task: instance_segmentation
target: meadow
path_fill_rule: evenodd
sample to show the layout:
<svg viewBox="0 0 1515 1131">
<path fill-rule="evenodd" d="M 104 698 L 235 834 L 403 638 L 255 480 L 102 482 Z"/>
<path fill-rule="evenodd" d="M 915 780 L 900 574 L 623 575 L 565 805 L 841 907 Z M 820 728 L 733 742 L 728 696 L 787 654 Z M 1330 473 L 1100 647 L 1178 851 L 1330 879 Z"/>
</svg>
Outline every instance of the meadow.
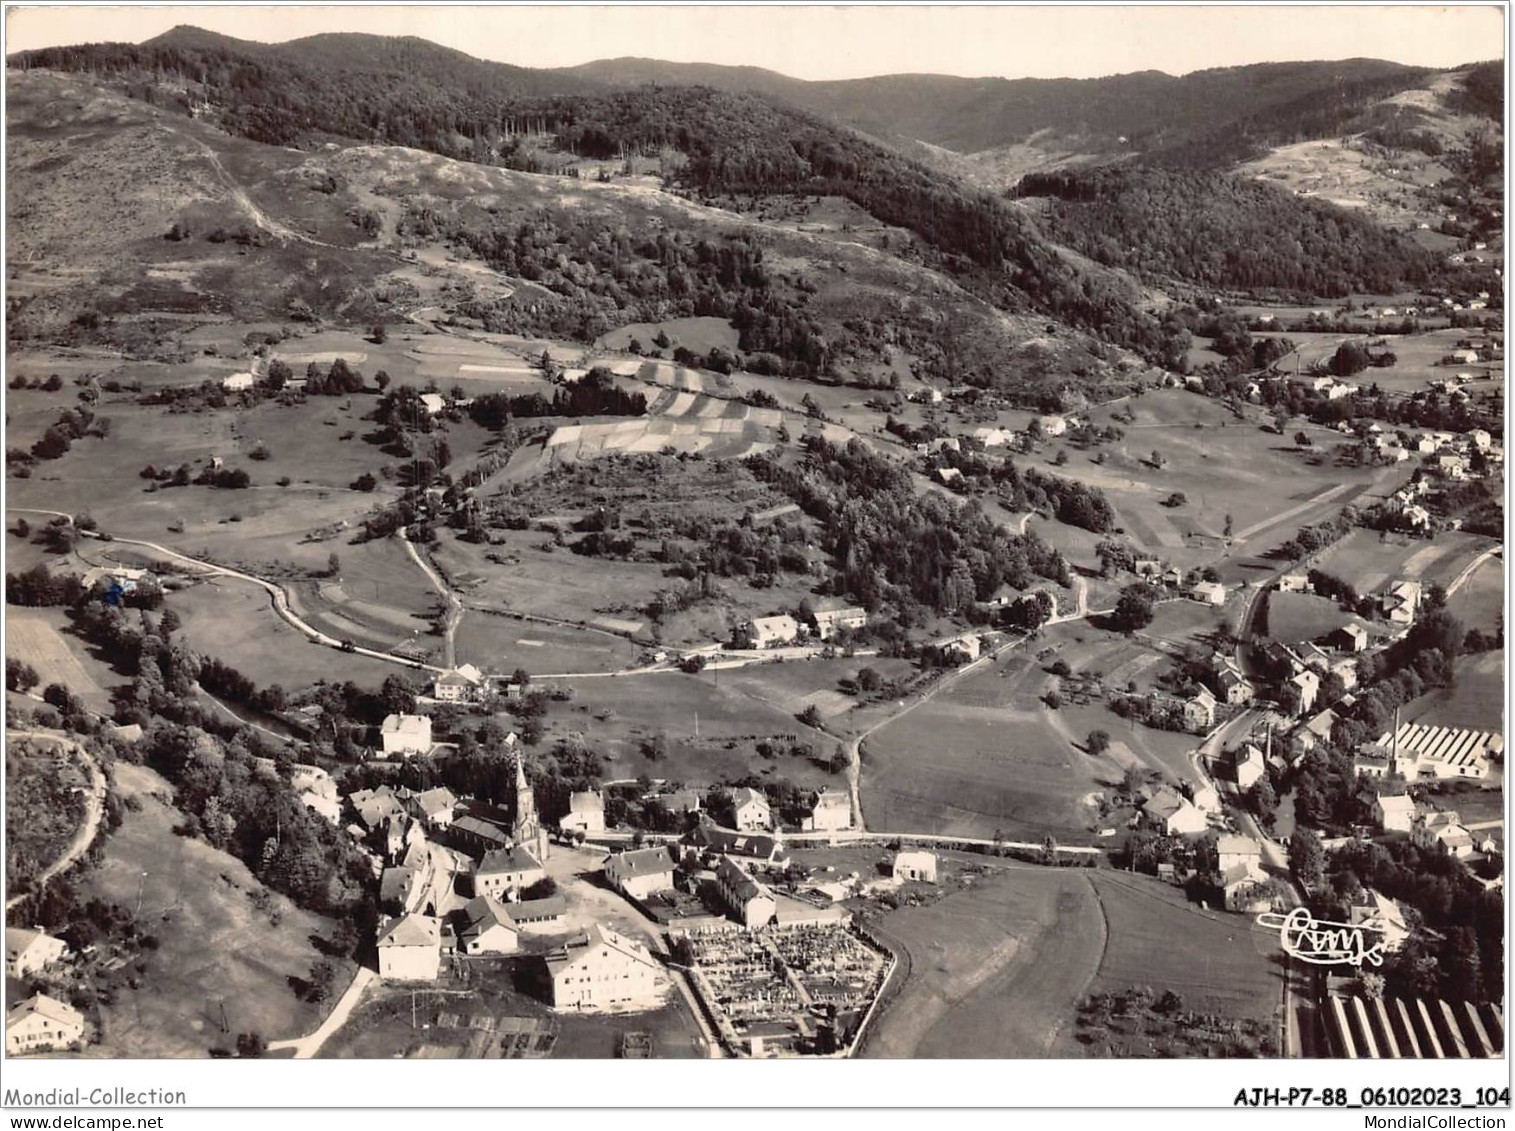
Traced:
<svg viewBox="0 0 1515 1131">
<path fill-rule="evenodd" d="M 174 792 L 169 783 L 147 768 L 117 763 L 117 787 L 124 798 L 135 798 L 121 825 L 105 843 L 104 859 L 83 884 L 81 895 L 132 904 L 143 930 L 158 937 L 159 947 L 144 952 L 136 986 L 122 984 L 114 1004 L 104 1009 L 101 1043 L 88 1049 L 91 1056 L 132 1057 L 204 1057 L 212 1047 L 232 1048 L 238 1033 L 258 1032 L 268 1039 L 296 1036 L 317 1027 L 327 1007 L 301 1001 L 289 980 L 304 977 L 322 956 L 310 940 L 331 934 L 335 923 L 294 907 L 286 898 L 266 889 L 239 860 L 200 841 L 173 832 L 184 816 L 163 800 Z M 338 984 L 345 985 L 353 967 L 335 959 Z M 268 901 L 269 911 L 259 911 L 253 899 Z"/>
<path fill-rule="evenodd" d="M 1475 557 L 1496 545 L 1496 540 L 1460 531 L 1447 531 L 1430 540 L 1413 538 L 1359 528 L 1331 547 L 1316 561 L 1316 568 L 1340 578 L 1355 588 L 1359 594 L 1374 593 L 1391 581 L 1402 579 L 1417 580 L 1428 586 L 1432 584 L 1449 585 Z"/>
<path fill-rule="evenodd" d="M 108 715 L 111 710 L 110 689 L 124 680 L 91 654 L 82 642 L 61 634 L 69 623 L 62 609 L 9 607 L 5 619 L 5 653 L 7 659 L 16 659 L 31 665 L 40 678 L 33 692 L 39 694 L 52 683 L 61 684 L 78 697 L 89 710 Z"/>
</svg>

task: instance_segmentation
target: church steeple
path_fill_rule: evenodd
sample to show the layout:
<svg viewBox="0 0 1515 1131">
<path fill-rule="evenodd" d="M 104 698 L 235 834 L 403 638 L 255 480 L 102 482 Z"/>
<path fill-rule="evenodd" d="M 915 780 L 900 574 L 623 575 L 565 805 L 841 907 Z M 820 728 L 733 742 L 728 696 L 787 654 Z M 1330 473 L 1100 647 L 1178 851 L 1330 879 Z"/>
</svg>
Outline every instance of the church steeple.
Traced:
<svg viewBox="0 0 1515 1131">
<path fill-rule="evenodd" d="M 516 770 L 515 793 L 515 813 L 512 831 L 513 840 L 518 844 L 530 844 L 537 839 L 540 825 L 534 798 L 534 793 L 524 773 L 524 756 L 518 752 L 515 760 Z"/>
</svg>

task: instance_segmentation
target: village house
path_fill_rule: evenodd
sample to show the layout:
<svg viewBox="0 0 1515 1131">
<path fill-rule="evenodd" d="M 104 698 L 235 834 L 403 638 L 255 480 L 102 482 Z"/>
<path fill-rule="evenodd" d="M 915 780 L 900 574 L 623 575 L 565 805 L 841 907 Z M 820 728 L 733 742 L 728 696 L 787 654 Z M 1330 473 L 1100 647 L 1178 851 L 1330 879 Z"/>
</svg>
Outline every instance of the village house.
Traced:
<svg viewBox="0 0 1515 1131">
<path fill-rule="evenodd" d="M 1190 782 L 1187 789 L 1191 803 L 1202 812 L 1209 814 L 1222 812 L 1222 806 L 1219 793 L 1215 787 L 1205 782 Z"/>
<path fill-rule="evenodd" d="M 1375 797 L 1373 808 L 1374 822 L 1385 832 L 1410 832 L 1418 815 L 1418 808 L 1413 798 L 1406 794 L 1396 795 L 1386 795 L 1380 794 Z"/>
<path fill-rule="evenodd" d="M 390 786 L 382 785 L 375 789 L 356 791 L 348 796 L 348 802 L 353 808 L 361 822 L 370 830 L 376 829 L 388 821 L 391 817 L 404 814 L 404 805 L 400 798 Z"/>
<path fill-rule="evenodd" d="M 815 629 L 816 635 L 823 640 L 831 639 L 839 630 L 855 630 L 865 627 L 867 623 L 867 614 L 864 608 L 853 606 L 833 609 L 819 610 L 814 613 Z"/>
<path fill-rule="evenodd" d="M 1365 651 L 1369 642 L 1369 635 L 1365 628 L 1360 625 L 1354 623 L 1343 626 L 1330 635 L 1332 644 L 1344 651 L 1355 653 Z"/>
<path fill-rule="evenodd" d="M 1195 585 L 1191 591 L 1192 599 L 1201 603 L 1216 606 L 1224 605 L 1226 598 L 1226 591 L 1224 586 L 1217 582 L 1201 581 Z"/>
<path fill-rule="evenodd" d="M 781 838 L 774 836 L 730 831 L 708 823 L 701 823 L 685 840 L 694 856 L 708 858 L 727 855 L 746 859 L 773 869 L 783 867 L 787 862 Z"/>
<path fill-rule="evenodd" d="M 1043 434 L 1048 437 L 1056 437 L 1065 434 L 1068 429 L 1068 420 L 1062 416 L 1052 415 L 1045 415 L 1035 418 L 1040 427 Z"/>
<path fill-rule="evenodd" d="M 932 473 L 942 485 L 949 486 L 962 480 L 962 473 L 958 468 L 944 467 L 934 468 Z"/>
<path fill-rule="evenodd" d="M 631 940 L 597 922 L 586 933 L 547 957 L 546 964 L 552 988 L 552 1007 L 562 1010 L 590 1011 L 657 1008 L 662 1002 L 668 983 L 662 968 L 641 943 Z"/>
<path fill-rule="evenodd" d="M 458 933 L 460 949 L 469 956 L 512 954 L 519 949 L 520 930 L 513 921 L 506 906 L 491 896 L 480 895 L 469 901 L 461 911 L 462 926 Z"/>
<path fill-rule="evenodd" d="M 434 902 L 427 904 L 427 897 L 433 895 L 437 877 L 435 861 L 426 842 L 422 840 L 411 844 L 406 850 L 400 863 L 384 870 L 381 877 L 379 897 L 382 908 L 398 908 L 398 913 L 424 912 L 434 914 L 439 910 Z"/>
<path fill-rule="evenodd" d="M 1281 576 L 1278 583 L 1278 591 L 1288 593 L 1310 593 L 1310 586 L 1307 575 L 1302 573 L 1289 573 Z"/>
<path fill-rule="evenodd" d="M 1185 573 L 1177 567 L 1171 567 L 1163 572 L 1161 580 L 1167 586 L 1173 588 L 1178 588 L 1183 585 L 1185 578 Z"/>
<path fill-rule="evenodd" d="M 407 811 L 427 828 L 436 831 L 445 830 L 452 824 L 457 798 L 449 789 L 441 786 L 415 794 L 406 799 Z"/>
<path fill-rule="evenodd" d="M 1288 682 L 1297 689 L 1299 698 L 1298 714 L 1302 716 L 1309 713 L 1313 708 L 1320 689 L 1320 679 L 1318 674 L 1314 671 L 1307 668 L 1292 676 Z"/>
<path fill-rule="evenodd" d="M 1229 705 L 1242 705 L 1254 699 L 1255 691 L 1250 681 L 1244 676 L 1235 662 L 1229 655 L 1217 653 L 1217 664 L 1214 679 L 1214 687 L 1219 699 Z"/>
<path fill-rule="evenodd" d="M 901 882 L 915 882 L 936 883 L 938 862 L 935 854 L 925 850 L 902 851 L 896 854 L 892 867 L 892 875 L 895 880 Z"/>
<path fill-rule="evenodd" d="M 766 796 L 752 788 L 744 787 L 735 791 L 732 798 L 734 827 L 739 831 L 751 831 L 768 830 L 772 828 L 771 810 Z"/>
<path fill-rule="evenodd" d="M 773 918 L 777 909 L 777 903 L 771 891 L 759 883 L 732 858 L 722 856 L 715 868 L 716 889 L 723 903 L 737 920 L 750 930 L 767 925 Z"/>
<path fill-rule="evenodd" d="M 1263 751 L 1250 741 L 1230 753 L 1231 775 L 1241 792 L 1249 790 L 1266 775 L 1266 762 Z"/>
<path fill-rule="evenodd" d="M 239 372 L 226 376 L 222 381 L 222 388 L 227 391 L 243 391 L 251 389 L 255 382 L 254 374 L 250 372 Z"/>
<path fill-rule="evenodd" d="M 480 670 L 469 663 L 437 676 L 433 684 L 433 698 L 443 702 L 454 703 L 475 701 L 481 697 L 485 686 L 485 680 Z"/>
<path fill-rule="evenodd" d="M 405 756 L 428 753 L 432 746 L 432 721 L 429 716 L 419 715 L 391 714 L 385 718 L 381 727 L 381 740 L 383 753 L 387 756 L 396 755 Z"/>
<path fill-rule="evenodd" d="M 1132 570 L 1138 576 L 1148 578 L 1155 578 L 1161 573 L 1162 564 L 1159 558 L 1137 556 L 1133 561 Z"/>
<path fill-rule="evenodd" d="M 534 900 L 520 900 L 508 904 L 508 913 L 513 924 L 523 932 L 553 932 L 561 929 L 561 924 L 567 912 L 567 903 L 563 897 L 556 895 Z"/>
<path fill-rule="evenodd" d="M 693 790 L 683 790 L 662 794 L 649 795 L 645 800 L 654 801 L 669 812 L 681 815 L 700 812 L 703 804 L 700 794 Z"/>
<path fill-rule="evenodd" d="M 1007 429 L 982 427 L 974 430 L 973 438 L 987 448 L 1004 446 L 1011 443 L 1015 435 Z"/>
<path fill-rule="evenodd" d="M 1208 821 L 1204 813 L 1187 800 L 1165 786 L 1155 794 L 1143 807 L 1143 812 L 1149 824 L 1168 836 L 1193 835 L 1205 832 L 1208 827 Z"/>
<path fill-rule="evenodd" d="M 1191 697 L 1183 701 L 1182 710 L 1186 724 L 1193 730 L 1200 732 L 1207 730 L 1214 725 L 1217 701 L 1209 689 L 1202 686 Z"/>
<path fill-rule="evenodd" d="M 606 878 L 612 887 L 630 899 L 639 900 L 655 892 L 669 890 L 674 887 L 675 857 L 667 846 L 657 846 L 609 854 L 604 858 L 603 865 Z"/>
<path fill-rule="evenodd" d="M 1416 817 L 1411 827 L 1411 839 L 1420 847 L 1429 848 L 1441 845 L 1452 855 L 1460 859 L 1465 859 L 1473 854 L 1474 848 L 1472 835 L 1463 824 L 1459 814 L 1452 810 L 1434 810 Z"/>
<path fill-rule="evenodd" d="M 507 847 L 511 842 L 510 834 L 498 823 L 470 813 L 454 819 L 450 827 L 450 843 L 455 843 L 478 855 L 494 849 Z"/>
<path fill-rule="evenodd" d="M 791 616 L 784 614 L 773 616 L 754 618 L 738 628 L 738 645 L 750 649 L 762 649 L 793 643 L 800 635 L 800 624 Z"/>
<path fill-rule="evenodd" d="M 487 852 L 473 867 L 473 881 L 475 894 L 492 896 L 498 899 L 518 899 L 522 891 L 538 883 L 546 877 L 545 868 L 532 852 L 522 844 L 505 849 L 497 849 Z"/>
<path fill-rule="evenodd" d="M 1216 848 L 1219 872 L 1227 873 L 1236 868 L 1244 869 L 1253 876 L 1261 875 L 1261 846 L 1253 839 L 1237 835 L 1223 835 L 1217 839 Z"/>
<path fill-rule="evenodd" d="M 972 633 L 931 642 L 925 648 L 947 662 L 973 662 L 980 658 L 982 646 L 980 637 Z"/>
<path fill-rule="evenodd" d="M 569 801 L 569 811 L 559 822 L 559 831 L 566 832 L 600 833 L 606 830 L 603 793 L 597 790 L 572 792 Z"/>
<path fill-rule="evenodd" d="M 82 1041 L 85 1029 L 85 1020 L 82 1014 L 71 1006 L 47 995 L 39 993 L 23 1001 L 7 1012 L 5 1026 L 5 1050 L 7 1056 L 16 1056 L 45 1051 L 65 1050 Z"/>
<path fill-rule="evenodd" d="M 444 411 L 446 407 L 446 399 L 438 393 L 426 393 L 419 397 L 420 403 L 429 415 L 436 415 Z"/>
<path fill-rule="evenodd" d="M 380 977 L 387 981 L 435 981 L 440 971 L 441 951 L 440 921 L 435 917 L 416 914 L 407 914 L 380 925 L 377 948 Z"/>
<path fill-rule="evenodd" d="M 1492 441 L 1490 433 L 1482 429 L 1474 429 L 1467 434 L 1475 450 L 1486 452 L 1490 449 Z"/>
<path fill-rule="evenodd" d="M 1410 934 L 1401 906 L 1395 901 L 1370 888 L 1365 888 L 1361 899 L 1349 905 L 1347 922 L 1352 926 L 1373 925 L 1381 936 L 1381 946 L 1385 953 L 1392 954 L 1400 950 Z"/>
<path fill-rule="evenodd" d="M 20 979 L 25 979 L 62 960 L 68 949 L 63 941 L 39 929 L 6 927 L 4 932 L 5 950 L 5 970 L 8 975 Z"/>
<path fill-rule="evenodd" d="M 803 831 L 812 832 L 844 830 L 851 827 L 851 804 L 847 794 L 839 791 L 826 789 L 813 794 L 811 813 L 803 819 L 802 827 Z"/>
</svg>

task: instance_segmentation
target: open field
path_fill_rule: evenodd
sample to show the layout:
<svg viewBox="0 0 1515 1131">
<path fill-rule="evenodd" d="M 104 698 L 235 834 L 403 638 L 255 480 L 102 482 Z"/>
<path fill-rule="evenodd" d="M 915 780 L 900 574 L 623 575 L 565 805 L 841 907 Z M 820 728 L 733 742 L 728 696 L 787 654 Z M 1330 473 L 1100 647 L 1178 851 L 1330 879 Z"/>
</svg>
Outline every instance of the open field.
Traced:
<svg viewBox="0 0 1515 1131">
<path fill-rule="evenodd" d="M 827 721 L 828 728 L 844 731 L 853 729 L 847 716 L 861 700 L 837 690 L 842 680 L 854 680 L 861 668 L 870 667 L 885 680 L 907 679 L 916 671 L 912 662 L 886 657 L 873 656 L 856 658 L 753 665 L 721 674 L 722 683 L 750 694 L 769 703 L 784 713 L 795 715 L 814 704 Z"/>
<path fill-rule="evenodd" d="M 138 797 L 141 808 L 125 812 L 123 825 L 107 840 L 103 864 L 89 876 L 82 895 L 135 905 L 140 890 L 139 925 L 160 940 L 158 949 L 143 952 L 146 966 L 137 989 L 122 985 L 115 1005 L 105 1010 L 101 1044 L 89 1048 L 89 1055 L 147 1057 L 204 1057 L 211 1047 L 231 1047 L 238 1032 L 258 1032 L 269 1038 L 295 1035 L 315 1028 L 324 1009 L 297 999 L 288 979 L 305 977 L 320 955 L 309 938 L 330 933 L 332 923 L 294 907 L 285 897 L 267 892 L 280 917 L 277 925 L 255 908 L 250 897 L 264 888 L 240 861 L 196 839 L 178 836 L 172 831 L 183 815 L 160 799 L 173 792 L 167 781 L 143 767 L 117 764 L 117 786 L 124 797 Z M 221 1031 L 222 1006 L 230 1032 Z"/>
<path fill-rule="evenodd" d="M 1401 579 L 1418 580 L 1428 586 L 1432 584 L 1449 585 L 1476 556 L 1497 544 L 1494 539 L 1458 531 L 1445 532 L 1430 540 L 1387 535 L 1359 528 L 1330 548 L 1317 562 L 1317 568 L 1340 578 L 1353 586 L 1359 594 L 1372 593 L 1391 581 Z"/>
<path fill-rule="evenodd" d="M 507 673 L 521 667 L 533 675 L 590 672 L 612 672 L 636 665 L 642 650 L 628 640 L 611 633 L 521 619 L 511 615 L 491 612 L 481 607 L 469 607 L 455 637 L 458 662 L 474 664 L 482 669 Z"/>
<path fill-rule="evenodd" d="M 1050 710 L 1039 699 L 1059 681 L 1044 670 L 1053 657 L 1066 660 L 1075 672 L 1098 670 L 1108 686 L 1148 686 L 1166 661 L 1138 644 L 1078 624 L 1051 629 L 1039 643 L 1047 658 L 1039 660 L 1019 647 L 994 665 L 973 673 L 872 734 L 863 745 L 862 805 L 868 826 L 875 829 L 991 837 L 999 830 L 1012 839 L 1035 840 L 1047 835 L 1087 844 L 1098 818 L 1094 798 L 1119 781 L 1126 765 L 1137 759 L 1176 777 L 1183 773 L 1182 753 L 1185 736 L 1126 736 L 1131 726 L 1098 704 Z M 1091 729 L 1105 729 L 1118 741 L 1099 757 L 1090 756 L 1081 748 Z"/>
<path fill-rule="evenodd" d="M 277 683 L 289 691 L 323 680 L 340 682 L 350 679 L 364 686 L 377 686 L 385 677 L 400 670 L 393 665 L 358 654 L 347 654 L 317 644 L 277 616 L 265 589 L 225 578 L 198 583 L 169 595 L 165 604 L 182 618 L 181 636 L 203 655 L 214 656 L 235 667 L 261 688 Z"/>
<path fill-rule="evenodd" d="M 1311 594 L 1281 592 L 1274 590 L 1265 594 L 1267 636 L 1290 646 L 1316 640 L 1350 624 L 1355 624 L 1365 628 L 1373 635 L 1382 635 L 1382 626 L 1375 626 L 1352 613 L 1342 609 L 1335 600 Z"/>
<path fill-rule="evenodd" d="M 1090 874 L 1109 931 L 1096 975 L 1086 993 L 1121 992 L 1136 986 L 1149 986 L 1158 997 L 1170 989 L 1181 997 L 1184 1009 L 1267 1023 L 1277 1016 L 1281 1001 L 1282 969 L 1275 961 L 1278 950 L 1276 935 L 1256 928 L 1250 916 L 1203 910 L 1187 901 L 1182 891 L 1149 877 L 1101 870 Z M 1071 1023 L 1061 1034 L 1060 1049 L 1068 1056 L 1081 1046 Z M 1151 1055 L 1146 1049 L 1131 1047 L 1125 1054 Z"/>
<path fill-rule="evenodd" d="M 326 551 L 337 553 L 341 563 L 336 577 L 301 580 L 288 585 L 293 609 L 315 626 L 336 638 L 350 638 L 361 645 L 388 649 L 410 641 L 439 655 L 442 640 L 431 634 L 434 616 L 442 607 L 442 598 L 396 536 L 354 544 L 325 543 Z"/>
<path fill-rule="evenodd" d="M 1239 420 L 1220 403 L 1182 390 L 1161 390 L 1123 403 L 1136 417 L 1130 424 L 1113 420 L 1114 409 L 1100 406 L 1089 413 L 1094 424 L 1114 423 L 1126 431 L 1123 441 L 1102 447 L 1107 460 L 1096 466 L 1088 454 L 1069 452 L 1072 458 L 1058 473 L 1104 490 L 1129 538 L 1168 562 L 1186 567 L 1216 561 L 1224 551 L 1223 536 L 1229 514 L 1235 540 L 1279 541 L 1322 512 L 1334 512 L 1365 491 L 1381 492 L 1394 473 L 1331 466 L 1331 462 L 1298 452 L 1290 441 L 1262 430 L 1263 414 L 1251 409 Z M 1308 424 L 1304 429 L 1323 447 L 1332 433 Z M 1185 497 L 1183 506 L 1162 505 L 1175 492 Z M 1214 458 L 1217 443 L 1229 454 L 1224 461 Z M 1058 536 L 1053 525 L 1040 527 L 1050 540 Z M 1163 457 L 1161 470 L 1151 464 L 1154 451 Z"/>
<path fill-rule="evenodd" d="M 902 991 L 878 1018 L 861 1055 L 882 1058 L 1004 1058 L 1057 1056 L 1060 1036 L 1099 966 L 1106 930 L 1089 876 L 1085 869 L 996 868 L 967 888 L 925 906 L 900 908 L 881 921 L 882 933 L 909 954 L 910 975 Z"/>
<path fill-rule="evenodd" d="M 601 337 L 595 345 L 599 348 L 617 350 L 626 349 L 634 338 L 646 349 L 655 349 L 654 339 L 661 331 L 671 340 L 666 352 L 671 356 L 672 349 L 682 346 L 698 354 L 705 354 L 716 347 L 735 352 L 738 345 L 738 333 L 728 320 L 715 317 L 688 317 L 657 323 L 637 323 L 624 326 Z"/>
<path fill-rule="evenodd" d="M 34 692 L 40 694 L 49 684 L 60 683 L 79 697 L 89 710 L 108 715 L 111 709 L 109 688 L 126 680 L 113 674 L 107 666 L 90 656 L 87 648 L 82 642 L 62 635 L 60 630 L 69 623 L 62 610 L 57 608 L 22 608 L 8 607 L 5 619 L 5 657 L 25 661 L 36 670 L 40 678 Z"/>
<path fill-rule="evenodd" d="M 1504 732 L 1504 673 L 1502 652 L 1494 651 L 1459 658 L 1456 667 L 1457 685 L 1427 693 L 1404 707 L 1403 718 L 1405 722 Z"/>
<path fill-rule="evenodd" d="M 693 676 L 675 672 L 572 681 L 576 699 L 570 704 L 553 706 L 547 717 L 546 734 L 550 737 L 580 730 L 608 758 L 607 778 L 633 778 L 641 774 L 699 785 L 738 779 L 750 772 L 778 774 L 806 787 L 839 786 L 844 780 L 811 760 L 782 753 L 770 761 L 755 754 L 754 740 L 788 736 L 811 745 L 817 758 L 830 758 L 837 739 L 803 726 L 793 715 L 780 710 L 733 683 L 729 673 L 708 672 Z M 641 753 L 642 742 L 661 734 L 668 740 L 669 755 L 654 762 Z"/>
<path fill-rule="evenodd" d="M 1448 610 L 1470 628 L 1491 629 L 1503 614 L 1505 598 L 1504 561 L 1501 557 L 1491 557 L 1478 565 L 1459 589 L 1448 598 Z"/>
</svg>

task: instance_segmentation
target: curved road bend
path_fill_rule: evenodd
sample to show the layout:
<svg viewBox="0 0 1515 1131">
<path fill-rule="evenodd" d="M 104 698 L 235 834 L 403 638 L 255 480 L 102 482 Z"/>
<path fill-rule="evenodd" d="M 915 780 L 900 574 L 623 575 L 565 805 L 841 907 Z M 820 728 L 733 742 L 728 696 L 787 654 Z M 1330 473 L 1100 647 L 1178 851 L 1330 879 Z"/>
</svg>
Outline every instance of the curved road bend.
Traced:
<svg viewBox="0 0 1515 1131">
<path fill-rule="evenodd" d="M 33 889 L 39 889 L 52 879 L 68 869 L 85 854 L 93 842 L 101 821 L 106 790 L 106 779 L 94 758 L 81 746 L 71 739 L 57 734 L 41 731 L 9 730 L 6 735 L 7 741 L 18 739 L 53 742 L 78 756 L 90 773 L 91 783 L 84 819 L 62 854 L 37 877 Z M 25 898 L 27 893 L 21 893 L 6 901 L 6 911 L 11 910 Z"/>
<path fill-rule="evenodd" d="M 192 566 L 206 574 L 244 581 L 262 587 L 270 596 L 276 613 L 289 624 L 317 643 L 409 668 L 440 673 L 447 669 L 371 649 L 355 646 L 344 650 L 343 642 L 315 628 L 293 611 L 286 591 L 278 584 L 257 576 L 186 555 L 157 543 L 112 535 L 111 543 L 148 548 L 168 559 Z M 72 523 L 73 516 L 62 512 L 33 508 L 11 507 L 7 511 L 48 514 L 66 518 Z M 80 530 L 79 534 L 83 537 L 99 539 L 98 533 Z"/>
</svg>

